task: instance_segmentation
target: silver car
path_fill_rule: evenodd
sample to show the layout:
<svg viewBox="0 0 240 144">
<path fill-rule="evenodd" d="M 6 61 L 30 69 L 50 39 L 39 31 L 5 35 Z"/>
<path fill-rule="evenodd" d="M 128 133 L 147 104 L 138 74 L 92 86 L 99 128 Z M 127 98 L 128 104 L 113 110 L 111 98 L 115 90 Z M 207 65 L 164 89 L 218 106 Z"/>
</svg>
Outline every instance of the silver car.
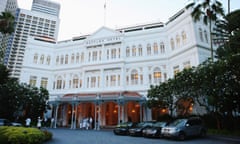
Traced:
<svg viewBox="0 0 240 144">
<path fill-rule="evenodd" d="M 191 117 L 193 118 L 178 119 L 171 123 L 167 126 L 162 128 L 161 132 L 164 137 L 175 138 L 179 139 L 180 140 L 184 140 L 188 137 L 193 136 L 205 136 L 207 131 L 205 127 L 201 118 L 197 117 Z"/>
</svg>

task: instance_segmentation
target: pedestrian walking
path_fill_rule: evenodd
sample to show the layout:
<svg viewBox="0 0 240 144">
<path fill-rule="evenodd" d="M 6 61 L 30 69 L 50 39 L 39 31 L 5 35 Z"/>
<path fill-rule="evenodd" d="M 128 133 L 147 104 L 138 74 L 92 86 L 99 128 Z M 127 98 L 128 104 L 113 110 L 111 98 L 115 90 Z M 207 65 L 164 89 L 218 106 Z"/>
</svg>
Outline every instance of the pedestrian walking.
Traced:
<svg viewBox="0 0 240 144">
<path fill-rule="evenodd" d="M 41 129 L 41 124 L 42 120 L 39 116 L 38 118 L 37 125 L 38 129 Z"/>
<path fill-rule="evenodd" d="M 29 119 L 28 117 L 25 121 L 26 123 L 26 127 L 30 127 L 31 121 L 30 117 Z"/>
</svg>

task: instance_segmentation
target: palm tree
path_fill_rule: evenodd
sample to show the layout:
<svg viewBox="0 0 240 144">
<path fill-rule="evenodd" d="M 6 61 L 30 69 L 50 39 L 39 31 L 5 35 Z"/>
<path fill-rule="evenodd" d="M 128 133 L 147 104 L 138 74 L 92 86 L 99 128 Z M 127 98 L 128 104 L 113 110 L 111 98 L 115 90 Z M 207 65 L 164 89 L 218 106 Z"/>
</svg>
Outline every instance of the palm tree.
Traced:
<svg viewBox="0 0 240 144">
<path fill-rule="evenodd" d="M 212 36 L 212 21 L 216 21 L 219 15 L 220 16 L 224 16 L 224 11 L 221 2 L 220 2 L 217 0 L 204 0 L 200 2 L 195 2 L 195 1 L 191 3 L 186 6 L 187 9 L 192 8 L 193 8 L 193 10 L 191 14 L 195 22 L 203 19 L 204 24 L 209 25 L 210 39 L 211 58 L 213 61 L 213 53 Z"/>
<path fill-rule="evenodd" d="M 6 47 L 5 43 L 7 39 L 8 35 L 9 35 L 14 32 L 14 19 L 15 19 L 13 15 L 9 12 L 2 12 L 0 16 L 0 34 L 1 32 L 3 36 L 1 41 L 0 56 L 0 62 L 3 62 L 4 55 Z"/>
</svg>

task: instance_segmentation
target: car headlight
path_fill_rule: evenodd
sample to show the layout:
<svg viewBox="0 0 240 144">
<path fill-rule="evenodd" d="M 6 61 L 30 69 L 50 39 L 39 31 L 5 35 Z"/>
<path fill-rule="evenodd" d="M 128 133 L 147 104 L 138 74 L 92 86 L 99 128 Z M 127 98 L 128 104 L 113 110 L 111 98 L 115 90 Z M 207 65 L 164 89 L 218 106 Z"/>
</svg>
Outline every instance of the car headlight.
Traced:
<svg viewBox="0 0 240 144">
<path fill-rule="evenodd" d="M 137 132 L 140 132 L 142 130 L 140 129 L 136 129 Z"/>
</svg>

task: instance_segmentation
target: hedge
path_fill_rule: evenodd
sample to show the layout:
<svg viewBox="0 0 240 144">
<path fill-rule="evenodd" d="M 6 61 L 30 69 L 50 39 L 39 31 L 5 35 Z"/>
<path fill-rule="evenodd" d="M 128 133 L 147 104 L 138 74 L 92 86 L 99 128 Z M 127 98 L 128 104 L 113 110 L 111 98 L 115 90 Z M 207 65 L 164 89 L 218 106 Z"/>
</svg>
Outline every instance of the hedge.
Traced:
<svg viewBox="0 0 240 144">
<path fill-rule="evenodd" d="M 45 130 L 43 131 L 36 128 L 17 127 L 7 126 L 1 126 L 0 129 L 0 143 L 3 144 L 41 144 L 45 141 L 52 139 L 52 133 L 49 132 Z"/>
</svg>

